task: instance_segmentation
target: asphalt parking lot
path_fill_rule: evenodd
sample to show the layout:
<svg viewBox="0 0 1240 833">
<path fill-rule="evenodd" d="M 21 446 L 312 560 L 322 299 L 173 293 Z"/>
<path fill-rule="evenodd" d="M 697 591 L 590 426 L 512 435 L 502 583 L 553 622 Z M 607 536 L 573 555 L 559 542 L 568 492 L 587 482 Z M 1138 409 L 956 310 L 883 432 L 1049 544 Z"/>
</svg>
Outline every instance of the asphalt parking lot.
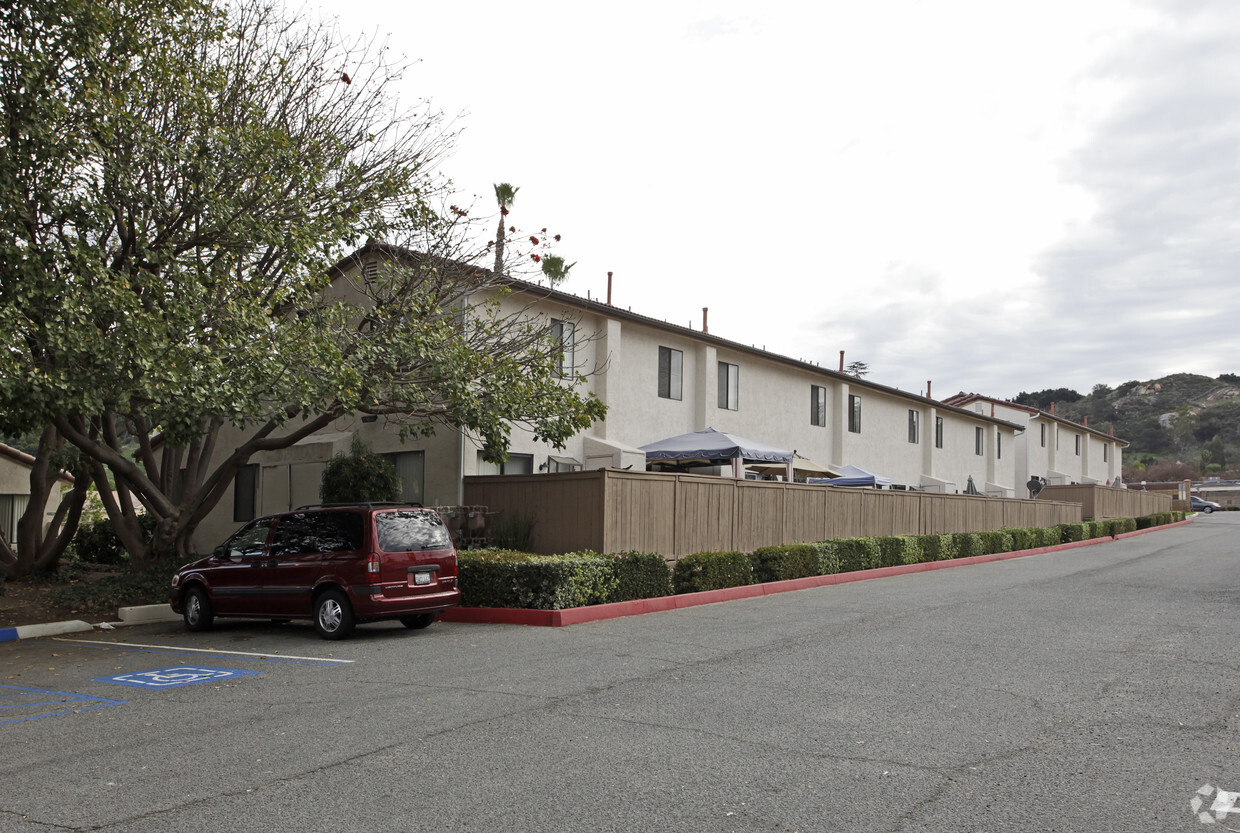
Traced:
<svg viewBox="0 0 1240 833">
<path fill-rule="evenodd" d="M 1198 830 L 1219 795 L 1240 789 L 1240 553 L 1236 552 L 1240 514 L 1218 513 L 1182 527 L 1082 549 L 554 629 L 440 623 L 417 633 L 393 624 L 367 625 L 343 643 L 319 641 L 308 624 L 220 621 L 212 632 L 193 635 L 170 623 L 0 645 L 1 831 L 437 830 L 966 831 Z M 1216 829 L 1240 828 L 1240 814 L 1224 812 Z"/>
</svg>

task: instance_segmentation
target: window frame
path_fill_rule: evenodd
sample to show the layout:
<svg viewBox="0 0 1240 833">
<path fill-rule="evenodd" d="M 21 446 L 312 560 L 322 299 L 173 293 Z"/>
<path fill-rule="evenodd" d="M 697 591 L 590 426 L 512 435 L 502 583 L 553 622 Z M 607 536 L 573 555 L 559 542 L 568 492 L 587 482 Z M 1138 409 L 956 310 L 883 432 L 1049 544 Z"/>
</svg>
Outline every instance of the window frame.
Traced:
<svg viewBox="0 0 1240 833">
<path fill-rule="evenodd" d="M 911 444 L 919 444 L 920 440 L 920 411 L 916 409 L 908 409 L 908 442 Z"/>
<path fill-rule="evenodd" d="M 849 433 L 862 434 L 862 407 L 861 396 L 850 393 L 848 402 L 849 406 L 848 415 L 848 429 Z"/>
<path fill-rule="evenodd" d="M 658 397 L 676 401 L 683 401 L 683 351 L 678 349 L 660 345 L 658 349 Z"/>
<path fill-rule="evenodd" d="M 975 426 L 975 456 L 984 456 L 984 428 L 981 426 Z"/>
<path fill-rule="evenodd" d="M 554 372 L 557 378 L 564 379 L 575 379 L 575 338 L 576 326 L 575 322 L 565 319 L 557 319 L 553 318 L 551 324 L 552 339 L 559 347 L 560 355 L 555 364 Z"/>
<path fill-rule="evenodd" d="M 810 423 L 812 426 L 825 427 L 827 423 L 826 388 L 823 386 L 811 384 L 810 399 Z"/>
<path fill-rule="evenodd" d="M 739 410 L 739 366 L 719 359 L 718 364 L 718 386 L 717 405 L 718 409 L 735 411 Z"/>
<path fill-rule="evenodd" d="M 944 418 L 940 416 L 936 416 L 935 421 L 935 447 L 941 450 L 944 446 Z"/>
</svg>

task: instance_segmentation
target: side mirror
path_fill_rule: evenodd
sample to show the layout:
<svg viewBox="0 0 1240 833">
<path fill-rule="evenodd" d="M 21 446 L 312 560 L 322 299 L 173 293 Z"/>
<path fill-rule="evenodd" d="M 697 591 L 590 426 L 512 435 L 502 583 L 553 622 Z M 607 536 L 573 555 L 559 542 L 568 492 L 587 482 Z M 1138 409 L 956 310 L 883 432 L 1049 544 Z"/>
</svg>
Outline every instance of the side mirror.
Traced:
<svg viewBox="0 0 1240 833">
<path fill-rule="evenodd" d="M 213 557 L 217 560 L 223 560 L 227 558 L 226 550 L 224 545 L 218 545 L 213 551 Z"/>
</svg>

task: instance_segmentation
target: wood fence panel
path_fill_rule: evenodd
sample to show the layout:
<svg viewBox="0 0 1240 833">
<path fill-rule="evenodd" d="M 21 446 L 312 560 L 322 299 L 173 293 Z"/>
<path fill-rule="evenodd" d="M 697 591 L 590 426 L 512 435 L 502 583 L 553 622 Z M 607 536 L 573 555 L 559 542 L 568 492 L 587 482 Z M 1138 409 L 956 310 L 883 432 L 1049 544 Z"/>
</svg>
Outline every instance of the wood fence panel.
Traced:
<svg viewBox="0 0 1240 833">
<path fill-rule="evenodd" d="M 784 491 L 785 497 L 784 519 L 785 535 L 782 543 L 804 543 L 824 540 L 817 537 L 828 527 L 826 490 L 816 486 L 789 484 Z"/>
<path fill-rule="evenodd" d="M 732 549 L 749 552 L 760 547 L 791 542 L 785 522 L 785 504 L 787 489 L 772 490 L 763 488 L 764 483 L 738 481 L 737 494 L 737 523 Z"/>
<path fill-rule="evenodd" d="M 675 527 L 676 537 L 672 554 L 677 558 L 690 553 L 733 550 L 735 537 L 737 480 L 729 478 L 712 478 L 676 475 Z"/>
<path fill-rule="evenodd" d="M 1097 520 L 1134 517 L 1140 517 L 1161 512 L 1171 511 L 1172 505 L 1169 495 L 1098 485 L 1049 485 L 1038 494 L 1038 500 L 1045 500 L 1075 502 L 1082 504 L 1082 518 Z"/>
<path fill-rule="evenodd" d="M 609 473 L 605 498 L 605 537 L 601 552 L 640 551 L 672 554 L 676 552 L 676 499 L 677 483 L 674 475 L 666 475 L 651 479 L 641 476 L 628 476 L 623 472 Z"/>
</svg>

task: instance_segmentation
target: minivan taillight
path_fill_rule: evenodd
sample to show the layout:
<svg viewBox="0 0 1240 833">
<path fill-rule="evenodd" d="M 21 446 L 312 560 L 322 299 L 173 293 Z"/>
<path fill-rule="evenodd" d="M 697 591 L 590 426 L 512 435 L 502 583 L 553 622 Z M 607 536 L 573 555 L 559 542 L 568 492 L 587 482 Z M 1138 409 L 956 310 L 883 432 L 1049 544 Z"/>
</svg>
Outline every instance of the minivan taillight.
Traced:
<svg viewBox="0 0 1240 833">
<path fill-rule="evenodd" d="M 373 552 L 368 555 L 366 565 L 366 570 L 367 574 L 379 576 L 381 567 L 380 558 L 379 554 Z"/>
</svg>

